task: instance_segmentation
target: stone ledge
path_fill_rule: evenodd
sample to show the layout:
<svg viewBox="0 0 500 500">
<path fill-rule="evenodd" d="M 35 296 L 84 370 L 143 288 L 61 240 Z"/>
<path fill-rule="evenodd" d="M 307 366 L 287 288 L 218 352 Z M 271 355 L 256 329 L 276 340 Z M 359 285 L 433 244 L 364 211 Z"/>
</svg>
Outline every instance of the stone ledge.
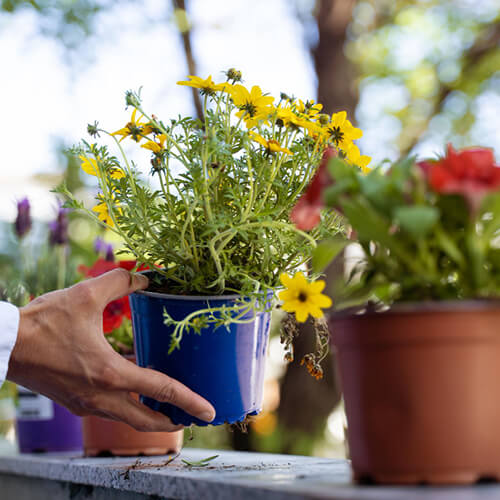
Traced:
<svg viewBox="0 0 500 500">
<path fill-rule="evenodd" d="M 466 487 L 398 487 L 360 486 L 352 484 L 348 462 L 341 460 L 322 459 L 309 457 L 191 449 L 186 448 L 180 457 L 165 465 L 170 457 L 86 458 L 57 455 L 25 455 L 0 457 L 0 490 L 3 483 L 9 484 L 8 491 L 15 491 L 16 480 L 20 489 L 27 477 L 42 480 L 34 483 L 54 488 L 53 483 L 59 483 L 60 487 L 57 499 L 76 498 L 73 493 L 79 489 L 85 490 L 84 499 L 106 498 L 105 492 L 118 491 L 128 494 L 123 498 L 140 498 L 144 495 L 154 498 L 212 500 L 233 500 L 262 498 L 272 500 L 298 499 L 367 500 L 464 500 L 473 499 L 486 500 L 500 498 L 500 485 L 488 484 Z M 221 455 L 204 468 L 191 468 L 183 464 L 180 458 L 190 461 L 197 461 L 215 454 Z M 55 500 L 54 494 L 43 496 L 43 486 L 37 486 L 37 498 Z M 6 490 L 2 490 L 1 500 L 17 500 L 25 497 L 17 496 L 4 497 Z M 88 485 L 96 488 L 84 488 L 77 485 Z"/>
</svg>

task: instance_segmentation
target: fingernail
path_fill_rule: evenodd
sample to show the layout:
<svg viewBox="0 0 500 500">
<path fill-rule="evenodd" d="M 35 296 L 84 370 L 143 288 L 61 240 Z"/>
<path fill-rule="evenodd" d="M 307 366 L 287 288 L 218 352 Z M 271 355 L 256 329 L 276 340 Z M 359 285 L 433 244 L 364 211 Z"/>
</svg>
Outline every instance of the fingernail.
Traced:
<svg viewBox="0 0 500 500">
<path fill-rule="evenodd" d="M 197 418 L 206 422 L 210 422 L 214 420 L 215 416 L 215 414 L 214 412 L 206 411 L 207 412 L 203 412 L 197 415 Z"/>
<path fill-rule="evenodd" d="M 149 284 L 149 279 L 145 276 L 139 273 L 134 273 L 134 276 L 135 278 L 140 284 L 142 288 L 146 288 Z"/>
</svg>

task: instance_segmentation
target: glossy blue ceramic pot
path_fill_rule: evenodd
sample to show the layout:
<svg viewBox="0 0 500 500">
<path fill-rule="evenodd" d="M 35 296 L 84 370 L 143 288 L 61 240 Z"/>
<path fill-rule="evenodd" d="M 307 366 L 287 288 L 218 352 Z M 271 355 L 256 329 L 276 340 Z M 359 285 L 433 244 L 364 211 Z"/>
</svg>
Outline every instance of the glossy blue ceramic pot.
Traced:
<svg viewBox="0 0 500 500">
<path fill-rule="evenodd" d="M 263 392 L 264 370 L 270 323 L 270 312 L 259 313 L 252 323 L 232 324 L 228 328 L 211 325 L 201 331 L 200 335 L 190 332 L 184 334 L 179 348 L 168 355 L 169 344 L 174 327 L 164 325 L 163 314 L 164 308 L 173 319 L 180 320 L 192 312 L 210 307 L 214 308 L 239 302 L 239 296 L 181 296 L 142 291 L 130 295 L 137 364 L 160 371 L 181 382 L 211 402 L 217 411 L 212 426 L 241 421 L 248 415 L 257 414 L 261 409 Z M 172 405 L 141 396 L 141 401 L 152 409 L 166 414 L 176 424 L 205 426 L 209 425 Z"/>
</svg>

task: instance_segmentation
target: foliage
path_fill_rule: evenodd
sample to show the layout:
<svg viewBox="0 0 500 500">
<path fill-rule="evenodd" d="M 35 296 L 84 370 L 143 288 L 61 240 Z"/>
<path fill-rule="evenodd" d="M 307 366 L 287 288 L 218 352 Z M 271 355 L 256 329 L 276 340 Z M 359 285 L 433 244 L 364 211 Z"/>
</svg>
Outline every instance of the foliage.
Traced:
<svg viewBox="0 0 500 500">
<path fill-rule="evenodd" d="M 353 127 L 343 112 L 329 116 L 321 114 L 321 105 L 294 99 L 283 94 L 277 105 L 255 85 L 249 90 L 239 83 L 242 74 L 231 68 L 226 82 L 215 84 L 211 78 L 190 77 L 189 81 L 178 83 L 199 89 L 204 99 L 204 121 L 181 116 L 166 124 L 154 115 L 148 115 L 142 107 L 139 93 L 127 91 L 126 104 L 134 108 L 131 119 L 123 128 L 111 133 L 99 128 L 97 123 L 89 126 L 89 132 L 94 138 L 104 133 L 113 139 L 121 157 L 112 156 L 107 147 L 84 142 L 73 151 L 81 157 L 83 171 L 98 178 L 101 191 L 97 197 L 98 205 L 85 213 L 104 224 L 123 239 L 126 250 L 134 255 L 138 262 L 155 268 L 161 279 L 153 284 L 153 288 L 179 294 L 216 295 L 231 293 L 249 297 L 249 301 L 201 318 L 209 309 L 188 317 L 174 334 L 172 348 L 178 347 L 184 328 L 191 328 L 198 332 L 210 321 L 222 324 L 242 318 L 246 313 L 267 307 L 267 294 L 279 286 L 279 276 L 308 262 L 317 239 L 340 232 L 340 219 L 333 213 L 324 216 L 316 229 L 309 234 L 298 229 L 289 221 L 289 213 L 297 199 L 314 175 L 325 147 L 334 147 L 349 161 L 364 167 L 370 159 L 361 155 L 353 140 L 361 137 L 361 131 Z M 151 177 L 159 187 L 155 188 L 141 177 L 138 169 L 125 155 L 121 142 L 128 137 L 150 153 Z M 69 199 L 68 207 L 86 210 L 65 187 L 57 189 Z M 167 314 L 166 323 L 174 322 Z"/>
<path fill-rule="evenodd" d="M 485 127 L 484 118 L 488 103 L 498 103 L 498 73 L 500 57 L 500 6 L 495 0 L 476 3 L 463 0 L 390 1 L 386 0 L 360 0 L 356 4 L 348 34 L 347 54 L 357 70 L 360 94 L 357 116 L 362 127 L 387 154 L 390 150 L 395 156 L 404 155 L 421 142 L 434 146 L 451 141 L 457 145 L 464 146 L 481 142 L 497 148 L 499 144 L 492 127 Z"/>
<path fill-rule="evenodd" d="M 47 225 L 32 224 L 28 200 L 24 199 L 18 203 L 18 215 L 11 231 L 7 232 L 9 239 L 9 244 L 0 255 L 0 298 L 11 302 L 18 306 L 26 305 L 32 298 L 51 291 L 69 286 L 77 281 L 76 266 L 72 259 L 68 244 L 67 227 L 67 215 L 65 209 L 60 209 L 55 220 Z"/>
<path fill-rule="evenodd" d="M 489 150 L 465 150 L 457 153 L 450 146 L 447 157 L 437 161 L 417 163 L 411 158 L 400 160 L 388 168 L 378 167 L 365 176 L 350 168 L 341 159 L 331 159 L 328 167 L 333 183 L 322 193 L 326 205 L 341 211 L 352 228 L 356 238 L 363 250 L 363 259 L 351 272 L 347 285 L 335 307 L 339 308 L 365 302 L 370 299 L 389 304 L 395 301 L 409 301 L 496 298 L 500 295 L 500 248 L 498 242 L 500 231 L 500 167 L 494 164 L 493 152 Z"/>
</svg>

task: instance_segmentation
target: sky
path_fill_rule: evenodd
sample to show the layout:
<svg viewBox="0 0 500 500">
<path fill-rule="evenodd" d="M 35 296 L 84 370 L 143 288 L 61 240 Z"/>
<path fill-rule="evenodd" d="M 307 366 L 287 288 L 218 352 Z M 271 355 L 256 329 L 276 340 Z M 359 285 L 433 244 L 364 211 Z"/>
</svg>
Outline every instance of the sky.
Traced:
<svg viewBox="0 0 500 500">
<path fill-rule="evenodd" d="M 64 47 L 52 38 L 41 35 L 36 14 L 29 9 L 13 15 L 0 15 L 0 94 L 2 98 L 0 128 L 0 219 L 13 220 L 17 200 L 27 195 L 32 202 L 34 216 L 43 219 L 52 218 L 57 205 L 49 191 L 58 181 L 54 174 L 59 166 L 56 146 L 61 140 L 69 146 L 86 137 L 86 124 L 97 120 L 107 131 L 123 127 L 131 115 L 125 110 L 124 91 L 141 87 L 145 107 L 163 119 L 193 113 L 190 89 L 175 84 L 188 75 L 179 35 L 174 23 L 170 3 L 163 0 L 144 0 L 139 3 L 116 2 L 118 6 L 98 16 L 94 33 L 77 52 L 71 53 L 70 64 Z M 212 75 L 214 80 L 223 79 L 222 72 L 232 66 L 241 70 L 247 85 L 257 84 L 276 97 L 282 91 L 306 99 L 314 98 L 316 94 L 316 77 L 306 40 L 316 37 L 313 26 L 301 23 L 291 5 L 304 4 L 308 0 L 253 0 L 251 9 L 246 0 L 190 0 L 193 48 L 200 76 Z M 407 90 L 401 83 L 389 77 L 384 80 L 362 81 L 360 88 L 360 99 L 355 118 L 365 134 L 359 143 L 362 153 L 373 157 L 373 164 L 386 158 L 395 159 L 398 153 L 395 143 L 402 124 L 391 113 L 406 106 L 408 99 Z M 485 90 L 475 102 L 478 119 L 471 134 L 474 143 L 500 146 L 500 94 L 493 88 Z M 428 37 L 404 32 L 395 42 L 395 65 L 415 64 L 430 52 Z M 416 151 L 422 156 L 433 156 L 442 152 L 449 130 L 449 122 L 439 117 L 432 121 Z M 459 95 L 451 105 L 458 111 L 461 105 Z M 442 49 L 453 52 L 453 46 Z"/>
<path fill-rule="evenodd" d="M 141 23 L 133 22 L 137 17 L 135 7 L 129 6 L 100 15 L 95 36 L 88 41 L 85 53 L 68 67 L 63 49 L 55 40 L 39 35 L 36 15 L 29 10 L 13 16 L 0 16 L 0 91 L 3 96 L 2 115 L 9 118 L 0 121 L 0 218 L 11 219 L 15 216 L 15 201 L 28 195 L 33 204 L 33 213 L 40 218 L 52 217 L 56 205 L 52 196 L 48 193 L 55 178 L 48 176 L 43 184 L 33 175 L 57 171 L 58 158 L 54 146 L 60 138 L 69 146 L 86 137 L 86 124 L 97 119 L 102 127 L 111 130 L 122 128 L 131 115 L 125 110 L 124 91 L 141 87 L 145 107 L 164 119 L 192 113 L 192 101 L 189 89 L 175 85 L 177 81 L 186 78 L 187 70 L 178 34 L 163 0 L 147 0 L 141 3 Z M 311 61 L 303 46 L 302 26 L 284 0 L 253 0 L 254 9 L 246 9 L 243 1 L 212 0 L 209 7 L 207 2 L 196 0 L 191 2 L 193 15 L 191 22 L 196 26 L 193 43 L 200 75 L 223 79 L 222 71 L 234 66 L 242 71 L 247 84 L 257 84 L 274 95 L 283 90 L 307 98 L 315 97 L 315 77 Z M 267 14 L 264 18 L 259 14 L 265 8 Z M 280 57 L 268 57 L 269 52 Z"/>
</svg>

